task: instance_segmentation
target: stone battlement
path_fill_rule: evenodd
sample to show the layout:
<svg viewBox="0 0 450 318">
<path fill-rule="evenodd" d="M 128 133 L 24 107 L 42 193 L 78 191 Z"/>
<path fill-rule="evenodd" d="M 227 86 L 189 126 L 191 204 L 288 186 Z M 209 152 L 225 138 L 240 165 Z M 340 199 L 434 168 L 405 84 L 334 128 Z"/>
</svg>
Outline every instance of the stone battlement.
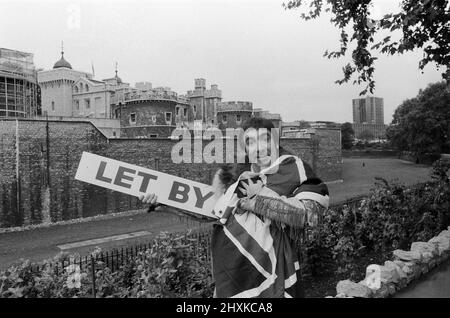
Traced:
<svg viewBox="0 0 450 318">
<path fill-rule="evenodd" d="M 240 101 L 230 101 L 228 102 L 219 102 L 217 106 L 217 111 L 220 112 L 226 112 L 243 111 L 247 111 L 252 112 L 253 110 L 253 106 L 252 102 Z"/>
</svg>

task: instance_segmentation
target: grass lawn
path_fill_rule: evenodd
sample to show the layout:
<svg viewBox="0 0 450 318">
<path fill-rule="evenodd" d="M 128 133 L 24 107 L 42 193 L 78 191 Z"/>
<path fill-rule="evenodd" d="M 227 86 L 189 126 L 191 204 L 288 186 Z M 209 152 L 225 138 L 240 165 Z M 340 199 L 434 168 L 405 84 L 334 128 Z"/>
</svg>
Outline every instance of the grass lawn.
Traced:
<svg viewBox="0 0 450 318">
<path fill-rule="evenodd" d="M 330 203 L 334 204 L 359 195 L 369 193 L 370 189 L 374 187 L 375 177 L 382 177 L 389 181 L 395 179 L 406 184 L 412 184 L 426 181 L 431 179 L 430 175 L 431 167 L 426 165 L 416 164 L 394 158 L 343 158 L 343 182 L 330 184 L 328 186 L 330 193 Z"/>
</svg>

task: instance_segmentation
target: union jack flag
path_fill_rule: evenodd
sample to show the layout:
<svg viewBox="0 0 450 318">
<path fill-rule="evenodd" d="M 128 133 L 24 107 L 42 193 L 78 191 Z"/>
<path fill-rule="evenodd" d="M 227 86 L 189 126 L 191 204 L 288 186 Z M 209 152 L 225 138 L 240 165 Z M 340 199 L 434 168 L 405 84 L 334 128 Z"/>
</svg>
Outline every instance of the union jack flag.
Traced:
<svg viewBox="0 0 450 318">
<path fill-rule="evenodd" d="M 216 297 L 235 297 L 240 298 L 259 297 L 263 298 L 296 297 L 302 297 L 302 289 L 299 283 L 299 263 L 298 250 L 294 245 L 286 230 L 287 226 L 276 226 L 274 221 L 257 213 L 239 211 L 237 207 L 238 198 L 236 188 L 243 179 L 259 176 L 264 184 L 263 190 L 259 195 L 275 198 L 280 198 L 289 202 L 297 201 L 300 205 L 303 200 L 313 200 L 325 208 L 328 207 L 329 198 L 327 186 L 315 176 L 310 166 L 297 157 L 290 155 L 285 155 L 278 158 L 272 166 L 258 173 L 250 172 L 243 173 L 235 183 L 231 185 L 217 202 L 213 212 L 221 218 L 222 225 L 215 225 L 211 244 L 213 257 L 213 271 L 216 287 Z"/>
</svg>

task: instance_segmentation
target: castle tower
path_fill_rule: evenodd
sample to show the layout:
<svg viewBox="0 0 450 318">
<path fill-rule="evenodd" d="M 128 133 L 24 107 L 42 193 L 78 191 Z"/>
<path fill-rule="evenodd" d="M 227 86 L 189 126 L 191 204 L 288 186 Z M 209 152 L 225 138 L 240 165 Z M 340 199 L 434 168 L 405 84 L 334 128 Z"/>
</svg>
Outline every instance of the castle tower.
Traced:
<svg viewBox="0 0 450 318">
<path fill-rule="evenodd" d="M 210 89 L 206 89 L 206 80 L 202 78 L 194 79 L 195 89 L 192 91 L 187 91 L 187 97 L 191 105 L 192 109 L 191 111 L 193 120 L 200 121 L 205 124 L 213 125 L 217 125 L 217 104 L 221 101 L 222 97 L 221 91 L 218 89 L 218 85 L 212 84 Z"/>
<path fill-rule="evenodd" d="M 73 71 L 71 64 L 64 58 L 64 50 L 62 46 L 61 51 L 61 58 L 56 62 L 51 70 L 42 71 L 38 72 L 38 82 L 41 88 L 42 110 L 42 115 L 47 114 L 50 116 L 63 116 L 68 117 L 73 116 L 73 85 L 80 77 L 91 78 L 91 74 L 74 70 Z"/>
</svg>

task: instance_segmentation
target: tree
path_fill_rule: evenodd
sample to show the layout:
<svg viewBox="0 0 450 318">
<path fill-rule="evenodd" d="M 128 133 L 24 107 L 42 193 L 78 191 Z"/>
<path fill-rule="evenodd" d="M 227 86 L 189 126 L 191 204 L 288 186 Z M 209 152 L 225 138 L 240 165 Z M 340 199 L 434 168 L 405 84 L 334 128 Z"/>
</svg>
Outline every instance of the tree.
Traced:
<svg viewBox="0 0 450 318">
<path fill-rule="evenodd" d="M 373 140 L 374 138 L 374 137 L 373 133 L 368 130 L 363 130 L 365 131 L 362 131 L 359 137 L 361 139 L 365 141 Z"/>
<path fill-rule="evenodd" d="M 400 54 L 422 48 L 424 55 L 418 66 L 422 70 L 429 62 L 434 62 L 438 68 L 442 67 L 447 68 L 447 72 L 442 73 L 443 78 L 450 82 L 450 45 L 449 4 L 448 0 L 403 0 L 400 6 L 401 12 L 394 14 L 386 14 L 379 20 L 375 20 L 370 17 L 373 0 L 310 0 L 309 6 L 310 10 L 308 14 L 301 13 L 301 18 L 305 21 L 319 17 L 322 11 L 331 12 L 331 23 L 341 30 L 339 51 L 325 52 L 324 56 L 330 58 L 339 58 L 345 56 L 350 43 L 356 41 L 356 47 L 352 52 L 352 62 L 343 67 L 344 78 L 335 82 L 341 84 L 346 83 L 355 75 L 354 84 L 366 83 L 366 87 L 359 95 L 365 95 L 369 89 L 372 94 L 376 83 L 373 78 L 375 57 L 371 51 L 376 50 L 383 54 L 389 55 Z M 282 5 L 287 9 L 295 9 L 307 6 L 304 0 L 290 0 Z M 375 40 L 375 35 L 380 35 L 383 31 L 388 31 L 390 35 L 385 37 L 381 40 Z M 392 32 L 398 30 L 400 34 L 400 39 L 393 38 Z M 352 27 L 351 35 L 347 30 Z"/>
<path fill-rule="evenodd" d="M 354 131 L 352 127 L 352 124 L 348 122 L 345 122 L 345 123 L 341 125 L 341 140 L 342 148 L 345 149 L 351 149 L 354 141 Z"/>
<path fill-rule="evenodd" d="M 400 150 L 405 150 L 412 151 L 418 154 L 431 153 L 440 153 L 450 151 L 450 92 L 447 88 L 445 82 L 430 84 L 425 90 L 420 90 L 418 96 L 412 99 L 406 100 L 397 108 L 394 114 L 392 123 L 387 129 L 386 134 L 388 139 L 394 147 Z"/>
<path fill-rule="evenodd" d="M 299 123 L 299 129 L 306 129 L 311 127 L 310 123 L 309 122 L 304 120 L 300 120 Z"/>
</svg>

